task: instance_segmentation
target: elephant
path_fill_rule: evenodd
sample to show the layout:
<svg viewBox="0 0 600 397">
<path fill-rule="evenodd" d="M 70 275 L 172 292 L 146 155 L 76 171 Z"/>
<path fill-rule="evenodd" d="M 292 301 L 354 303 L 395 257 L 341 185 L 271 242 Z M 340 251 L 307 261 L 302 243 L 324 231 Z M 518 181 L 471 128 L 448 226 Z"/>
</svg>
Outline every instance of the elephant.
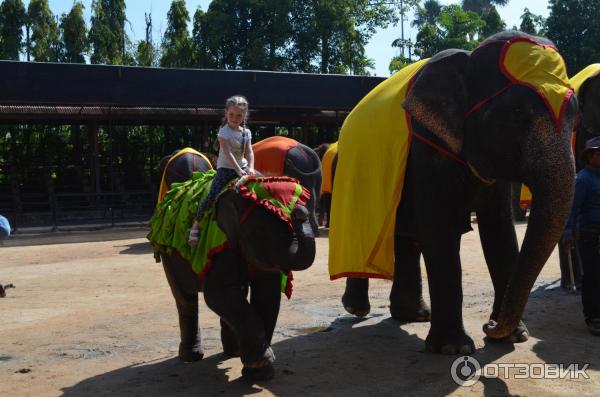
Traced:
<svg viewBox="0 0 600 397">
<path fill-rule="evenodd" d="M 425 344 L 428 351 L 446 354 L 472 354 L 476 348 L 463 327 L 460 247 L 461 235 L 471 230 L 470 215 L 475 211 L 483 251 L 494 288 L 494 301 L 489 320 L 482 329 L 490 339 L 517 342 L 527 341 L 529 332 L 521 320 L 530 290 L 560 237 L 568 216 L 574 188 L 574 164 L 569 142 L 577 114 L 577 100 L 570 87 L 563 60 L 551 41 L 519 32 L 501 32 L 485 40 L 473 51 L 445 50 L 402 70 L 369 93 L 346 118 L 339 140 L 340 157 L 337 166 L 330 233 L 330 273 L 332 279 L 348 276 L 342 303 L 351 314 L 365 315 L 369 312 L 368 279 L 372 277 L 391 278 L 390 311 L 393 318 L 404 321 L 431 321 Z M 534 199 L 524 241 L 519 251 L 511 210 L 511 182 L 520 182 L 530 186 Z M 366 264 L 356 263 L 352 251 L 363 227 L 371 226 L 380 219 L 369 218 L 380 205 L 390 209 L 381 216 L 381 232 L 385 239 L 377 240 Z M 369 182 L 369 177 L 382 186 L 392 184 L 384 201 L 375 201 L 379 192 L 362 185 L 362 201 L 355 204 L 338 196 L 352 194 L 351 179 L 356 186 Z M 376 127 L 401 124 L 403 113 L 409 133 L 406 143 L 397 142 L 397 137 L 389 138 Z M 427 270 L 431 308 L 423 302 L 420 266 L 421 254 Z M 377 261 L 390 265 L 388 273 L 375 272 Z M 355 269 L 336 274 L 337 269 L 344 266 L 368 269 L 362 274 Z M 359 154 L 357 147 L 362 151 L 370 150 L 378 161 Z M 372 142 L 372 148 L 357 144 L 361 138 Z M 550 81 L 555 91 L 544 90 Z M 405 94 L 393 96 L 391 89 Z M 394 148 L 407 148 L 401 154 Z M 547 76 L 541 81 L 534 76 Z"/>
<path fill-rule="evenodd" d="M 164 179 L 166 186 L 170 186 L 175 182 L 183 182 L 190 179 L 192 176 L 193 172 L 204 172 L 213 169 L 213 165 L 207 156 L 190 148 L 185 148 L 183 149 L 177 149 L 170 154 L 161 158 L 157 167 L 158 174 L 165 178 Z M 164 172 L 168 165 L 167 173 Z"/>
<path fill-rule="evenodd" d="M 333 186 L 337 164 L 337 158 L 338 154 L 337 149 L 337 142 L 331 144 L 327 144 L 327 149 L 321 158 L 323 180 L 322 182 L 320 195 L 319 208 L 318 224 L 330 228 L 330 215 Z M 323 146 L 324 145 L 320 145 L 319 148 Z"/>
<path fill-rule="evenodd" d="M 186 363 L 203 359 L 200 331 L 198 327 L 198 293 L 202 291 L 207 306 L 220 316 L 221 338 L 224 353 L 230 356 L 240 356 L 243 365 L 242 376 L 255 380 L 268 380 L 274 376 L 274 354 L 270 346 L 279 311 L 282 285 L 286 285 L 286 295 L 291 294 L 291 271 L 305 270 L 312 265 L 315 255 L 315 240 L 309 220 L 309 213 L 306 207 L 309 193 L 291 178 L 260 178 L 251 176 L 240 179 L 234 187 L 230 187 L 219 195 L 215 203 L 214 218 L 227 240 L 209 253 L 209 259 L 202 272 L 198 273 L 192 267 L 192 257 L 184 254 L 184 249 L 191 250 L 187 244 L 187 234 L 181 249 L 175 243 L 169 248 L 160 245 L 158 235 L 160 229 L 167 220 L 158 216 L 159 208 L 172 207 L 175 199 L 186 184 L 175 185 L 160 203 L 151 222 L 152 228 L 148 238 L 155 247 L 155 258 L 162 262 L 165 274 L 177 307 L 180 331 L 179 358 Z M 273 201 L 261 200 L 244 188 L 251 181 L 259 182 L 279 190 L 281 195 L 290 194 L 298 201 L 290 200 L 289 214 L 285 215 L 273 205 Z M 177 180 L 180 176 L 173 167 L 167 166 L 164 177 L 168 181 Z M 175 236 L 178 223 L 165 234 Z M 189 225 L 195 213 L 190 204 L 189 209 Z M 203 174 L 198 173 L 193 176 L 201 178 L 215 171 L 208 171 Z M 200 162 L 196 162 L 194 170 L 203 171 Z M 190 228 L 185 223 L 182 228 L 185 232 Z"/>
<path fill-rule="evenodd" d="M 313 149 L 318 156 L 321 161 L 323 158 L 323 157 L 329 148 L 330 144 L 328 143 L 322 143 L 317 146 L 318 147 L 313 148 Z"/>
<path fill-rule="evenodd" d="M 313 232 L 317 237 L 319 234 L 317 220 L 315 215 L 316 205 L 319 201 L 319 195 L 322 181 L 321 164 L 318 156 L 313 149 L 293 139 L 282 136 L 272 136 L 253 144 L 253 148 L 255 164 L 255 169 L 265 176 L 285 176 L 296 178 L 305 188 L 309 190 L 311 197 L 307 205 L 310 216 L 310 223 L 313 228 Z"/>
</svg>

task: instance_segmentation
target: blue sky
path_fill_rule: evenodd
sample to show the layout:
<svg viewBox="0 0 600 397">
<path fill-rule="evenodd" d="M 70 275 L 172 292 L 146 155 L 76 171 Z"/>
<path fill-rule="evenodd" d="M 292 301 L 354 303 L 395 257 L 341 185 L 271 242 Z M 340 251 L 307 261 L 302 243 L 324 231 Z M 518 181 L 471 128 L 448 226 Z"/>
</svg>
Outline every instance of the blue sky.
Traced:
<svg viewBox="0 0 600 397">
<path fill-rule="evenodd" d="M 127 0 L 127 17 L 131 24 L 127 28 L 127 33 L 134 42 L 145 38 L 145 24 L 144 13 L 152 13 L 154 38 L 156 43 L 166 28 L 166 16 L 171 3 L 171 0 Z M 400 36 L 400 25 L 383 28 L 373 36 L 366 48 L 366 55 L 375 60 L 375 69 L 373 73 L 379 76 L 389 76 L 388 67 L 391 58 L 399 53 L 399 49 L 391 47 L 391 42 Z M 514 25 L 519 26 L 520 22 L 520 16 L 526 6 L 532 13 L 548 16 L 548 0 L 510 0 L 508 5 L 497 9 L 509 28 Z M 73 4 L 73 0 L 49 0 L 50 9 L 56 14 L 68 13 Z M 185 0 L 191 17 L 199 5 L 205 10 L 212 0 Z M 416 31 L 409 26 L 413 15 L 408 15 L 405 24 L 405 38 L 415 39 Z M 85 17 L 89 28 L 90 9 L 92 0 L 81 0 L 85 6 Z M 456 1 L 440 0 L 442 4 L 458 3 Z M 26 7 L 29 0 L 24 0 Z"/>
</svg>

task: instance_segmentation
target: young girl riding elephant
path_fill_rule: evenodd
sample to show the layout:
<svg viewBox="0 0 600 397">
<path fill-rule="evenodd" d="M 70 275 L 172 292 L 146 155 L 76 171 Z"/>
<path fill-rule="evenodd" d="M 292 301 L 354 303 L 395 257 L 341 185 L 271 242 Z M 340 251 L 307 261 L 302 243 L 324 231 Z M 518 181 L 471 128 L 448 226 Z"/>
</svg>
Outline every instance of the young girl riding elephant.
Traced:
<svg viewBox="0 0 600 397">
<path fill-rule="evenodd" d="M 199 224 L 206 209 L 213 205 L 217 196 L 229 182 L 239 176 L 255 174 L 254 167 L 254 156 L 251 141 L 251 131 L 245 127 L 248 113 L 248 103 L 245 97 L 237 95 L 226 99 L 224 122 L 218 133 L 219 151 L 217 163 L 217 171 L 214 177 L 209 193 L 199 205 L 196 217 L 190 231 L 188 241 L 191 246 L 198 244 Z"/>
</svg>

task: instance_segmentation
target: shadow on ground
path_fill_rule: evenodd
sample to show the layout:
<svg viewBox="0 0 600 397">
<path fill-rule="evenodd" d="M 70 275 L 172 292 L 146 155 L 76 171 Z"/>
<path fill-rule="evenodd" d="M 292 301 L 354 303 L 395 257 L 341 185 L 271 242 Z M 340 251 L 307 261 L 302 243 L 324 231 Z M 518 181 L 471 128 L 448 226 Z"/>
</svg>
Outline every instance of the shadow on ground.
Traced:
<svg viewBox="0 0 600 397">
<path fill-rule="evenodd" d="M 542 284 L 533 291 L 530 297 L 526 312 L 526 322 L 532 335 L 540 340 L 532 347 L 533 352 L 540 358 L 540 362 L 563 364 L 589 364 L 589 369 L 600 370 L 600 337 L 592 335 L 587 328 L 584 319 L 580 292 L 574 292 L 558 287 L 560 279 L 550 283 Z"/>
<path fill-rule="evenodd" d="M 116 394 L 153 396 L 176 395 L 251 395 L 265 390 L 279 396 L 313 396 L 317 395 L 368 396 L 412 395 L 416 392 L 420 395 L 447 395 L 460 387 L 450 377 L 450 368 L 456 356 L 435 355 L 425 351 L 422 339 L 402 329 L 402 324 L 388 318 L 373 325 L 363 325 L 353 317 L 339 317 L 328 327 L 319 329 L 314 333 L 284 340 L 273 346 L 277 356 L 275 380 L 254 384 L 239 377 L 238 372 L 232 375 L 230 369 L 234 361 L 227 361 L 221 353 L 192 364 L 183 364 L 176 358 L 122 368 L 90 378 L 63 390 L 65 396 L 80 396 L 84 395 L 107 396 Z M 495 360 L 513 350 L 512 344 L 492 344 L 478 350 L 475 356 L 482 365 Z M 509 395 L 506 384 L 500 379 L 483 381 L 485 395 Z"/>
<path fill-rule="evenodd" d="M 2 246 L 8 247 L 42 245 L 65 244 L 110 241 L 128 239 L 143 238 L 148 234 L 149 230 L 146 226 L 140 227 L 106 228 L 99 230 L 78 231 L 68 232 L 51 232 L 35 234 L 19 234 L 13 235 L 2 242 Z"/>
<path fill-rule="evenodd" d="M 147 242 L 136 243 L 125 245 L 120 245 L 115 247 L 120 248 L 125 248 L 118 253 L 124 255 L 140 255 L 151 254 L 155 251 L 153 247 L 148 240 Z"/>
</svg>

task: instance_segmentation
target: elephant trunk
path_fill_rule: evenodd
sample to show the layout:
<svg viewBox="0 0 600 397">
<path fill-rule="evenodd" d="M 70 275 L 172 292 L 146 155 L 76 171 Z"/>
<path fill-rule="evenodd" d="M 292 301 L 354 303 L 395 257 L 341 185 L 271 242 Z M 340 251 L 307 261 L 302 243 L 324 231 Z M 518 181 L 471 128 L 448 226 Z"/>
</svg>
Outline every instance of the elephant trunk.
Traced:
<svg viewBox="0 0 600 397">
<path fill-rule="evenodd" d="M 281 265 L 284 270 L 299 271 L 304 270 L 311 266 L 314 260 L 316 251 L 315 246 L 315 239 L 310 222 L 309 213 L 305 207 L 301 206 L 296 206 L 292 212 L 292 222 L 294 233 L 291 243 L 287 250 L 287 255 L 283 259 Z"/>
<path fill-rule="evenodd" d="M 535 177 L 526 182 L 532 191 L 533 198 L 529 222 L 519 255 L 517 264 L 511 274 L 497 319 L 493 319 L 484 327 L 484 331 L 490 338 L 497 339 L 505 338 L 513 332 L 521 319 L 531 290 L 539 274 L 562 234 L 570 209 L 574 187 L 573 159 L 570 153 L 559 154 L 550 155 L 544 165 L 544 172 L 534 172 Z"/>
</svg>

